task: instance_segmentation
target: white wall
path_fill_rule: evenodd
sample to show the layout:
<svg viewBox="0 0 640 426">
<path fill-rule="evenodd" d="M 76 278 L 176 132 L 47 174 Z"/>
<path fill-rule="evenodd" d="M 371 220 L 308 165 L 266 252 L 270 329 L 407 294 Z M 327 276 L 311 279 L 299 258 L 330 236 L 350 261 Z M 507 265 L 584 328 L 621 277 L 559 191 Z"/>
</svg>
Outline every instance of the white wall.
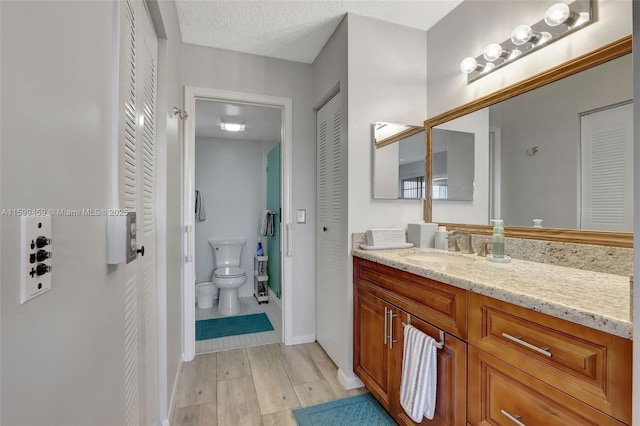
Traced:
<svg viewBox="0 0 640 426">
<path fill-rule="evenodd" d="M 228 51 L 191 45 L 182 45 L 180 53 L 180 85 L 290 98 L 293 100 L 293 209 L 307 209 L 307 224 L 293 224 L 293 316 L 292 323 L 294 340 L 307 341 L 315 336 L 315 190 L 315 117 L 312 100 L 313 85 L 311 65 Z M 180 157 L 170 159 L 170 167 L 177 167 Z"/>
<path fill-rule="evenodd" d="M 257 245 L 258 231 L 258 221 L 261 212 L 266 204 L 266 197 L 264 185 L 264 174 L 263 142 L 253 141 L 196 137 L 195 156 L 195 188 L 200 190 L 204 200 L 206 215 L 206 221 L 195 221 L 195 265 L 198 282 L 210 281 L 213 270 L 212 251 L 207 240 L 214 238 L 244 238 L 246 242 L 241 255 L 241 266 L 247 273 L 247 282 L 239 288 L 240 297 L 248 297 L 253 295 L 253 257 Z"/>
<path fill-rule="evenodd" d="M 181 162 L 183 122 L 172 113 L 173 106 L 182 106 L 182 87 L 179 80 L 181 47 L 180 37 L 174 1 L 153 1 L 160 11 L 165 30 L 164 39 L 159 40 L 158 99 L 158 120 L 159 124 L 158 135 L 158 167 L 162 166 L 160 160 L 164 157 L 166 193 L 164 201 L 166 244 L 166 252 L 164 262 L 159 258 L 158 262 L 160 266 L 165 268 L 166 278 L 163 288 L 159 288 L 159 298 L 166 311 L 164 326 L 166 330 L 166 338 L 161 349 L 166 351 L 166 406 L 170 403 L 172 394 L 176 389 L 180 362 L 182 358 L 181 319 L 181 272 L 182 262 L 181 193 Z M 164 128 L 164 135 L 161 131 L 160 127 Z"/>
<path fill-rule="evenodd" d="M 640 51 L 634 50 L 633 55 L 633 67 L 634 71 L 633 75 L 634 113 L 634 224 L 634 247 L 640 247 Z M 633 326 L 633 375 L 632 418 L 637 420 L 633 424 L 637 424 L 640 417 L 640 326 Z M 633 1 L 633 32 L 634 36 L 640 33 L 640 5 Z M 640 291 L 634 291 L 632 306 L 633 312 L 640 312 Z M 640 270 L 640 250 L 634 250 L 634 271 Z M 638 317 L 635 313 L 636 322 Z"/>
<path fill-rule="evenodd" d="M 579 31 L 492 73 L 468 85 L 464 74 L 460 71 L 459 64 L 463 58 L 480 54 L 489 43 L 506 41 L 515 26 L 521 23 L 533 24 L 541 19 L 547 7 L 553 4 L 555 0 L 533 1 L 464 1 L 427 32 L 428 54 L 427 70 L 428 82 L 428 113 L 429 117 L 445 112 L 562 63 L 631 34 L 631 1 L 609 0 L 594 0 L 597 17 L 597 21 Z"/>
<path fill-rule="evenodd" d="M 0 201 L 1 208 L 111 208 L 111 144 L 114 2 L 71 2 L 1 1 L 1 12 L 1 147 L 2 151 Z M 106 266 L 106 217 L 52 217 L 52 230 L 55 250 L 52 290 L 23 305 L 19 304 L 19 217 L 2 216 L 0 220 L 2 229 L 1 290 L 2 381 L 1 424 L 13 425 L 124 424 L 124 282 L 121 269 Z"/>
</svg>

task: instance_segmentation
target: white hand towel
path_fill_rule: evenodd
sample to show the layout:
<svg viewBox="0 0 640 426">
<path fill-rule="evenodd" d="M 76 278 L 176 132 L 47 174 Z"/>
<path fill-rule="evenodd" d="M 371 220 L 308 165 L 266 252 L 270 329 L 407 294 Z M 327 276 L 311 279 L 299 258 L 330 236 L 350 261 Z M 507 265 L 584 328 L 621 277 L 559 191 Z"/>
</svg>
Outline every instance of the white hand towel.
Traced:
<svg viewBox="0 0 640 426">
<path fill-rule="evenodd" d="M 413 421 L 420 423 L 424 416 L 431 420 L 435 414 L 437 379 L 437 353 L 436 340 L 410 325 L 406 325 L 404 331 L 404 348 L 400 394 L 400 401 L 403 408 Z"/>
<path fill-rule="evenodd" d="M 266 236 L 268 231 L 268 226 L 270 211 L 268 210 L 263 210 L 260 217 L 259 224 L 259 234 L 263 236 Z"/>
</svg>

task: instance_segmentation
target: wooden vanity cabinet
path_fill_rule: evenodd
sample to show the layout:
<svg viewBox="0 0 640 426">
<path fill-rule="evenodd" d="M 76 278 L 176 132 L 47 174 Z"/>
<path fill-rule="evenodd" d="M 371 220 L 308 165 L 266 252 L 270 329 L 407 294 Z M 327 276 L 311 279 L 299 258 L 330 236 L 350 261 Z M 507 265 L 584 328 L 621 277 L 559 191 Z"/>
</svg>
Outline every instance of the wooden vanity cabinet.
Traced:
<svg viewBox="0 0 640 426">
<path fill-rule="evenodd" d="M 443 327 L 429 323 L 406 308 L 413 304 L 401 301 L 406 297 L 405 292 L 395 293 L 388 288 L 402 285 L 403 278 L 417 285 L 420 277 L 358 258 L 354 258 L 354 371 L 376 398 L 400 425 L 416 425 L 402 408 L 399 402 L 404 341 L 403 336 L 403 323 L 409 323 L 437 340 Z M 422 419 L 422 425 L 466 425 L 466 378 L 467 344 L 462 340 L 446 333 L 444 349 L 438 349 L 438 380 L 435 415 L 433 420 Z M 452 330 L 458 330 L 455 318 L 464 318 L 466 331 L 466 294 L 457 292 L 455 297 L 447 303 L 442 301 L 448 297 L 439 292 L 429 300 L 439 308 L 429 314 L 433 317 L 445 316 L 443 322 Z M 426 288 L 434 283 L 424 278 Z M 424 294 L 415 294 L 411 297 L 424 298 Z M 424 305 L 417 311 L 424 311 Z"/>
<path fill-rule="evenodd" d="M 403 321 L 412 325 L 438 340 L 440 331 L 445 331 L 445 347 L 438 351 L 438 378 L 436 412 L 433 420 L 422 419 L 424 425 L 597 425 L 631 425 L 632 341 L 535 311 L 355 257 L 354 262 L 354 372 L 400 425 L 416 424 L 404 413 L 399 401 L 403 351 Z"/>
</svg>

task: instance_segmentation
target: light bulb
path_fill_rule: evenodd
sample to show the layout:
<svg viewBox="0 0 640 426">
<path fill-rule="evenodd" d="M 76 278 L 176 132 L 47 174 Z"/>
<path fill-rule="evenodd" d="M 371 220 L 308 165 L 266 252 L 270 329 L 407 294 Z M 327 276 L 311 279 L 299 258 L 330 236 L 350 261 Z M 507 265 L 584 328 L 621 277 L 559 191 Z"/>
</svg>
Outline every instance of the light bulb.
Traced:
<svg viewBox="0 0 640 426">
<path fill-rule="evenodd" d="M 516 45 L 522 45 L 526 43 L 533 37 L 534 33 L 532 29 L 529 25 L 519 25 L 512 31 L 511 36 L 511 41 Z"/>
<path fill-rule="evenodd" d="M 464 59 L 463 59 L 461 63 L 460 64 L 460 68 L 463 73 L 468 74 L 476 70 L 478 65 L 476 60 L 472 57 L 468 57 Z"/>
<path fill-rule="evenodd" d="M 510 57 L 509 55 L 509 60 L 512 60 L 522 55 L 522 51 L 518 49 L 513 49 L 511 52 Z"/>
<path fill-rule="evenodd" d="M 494 69 L 495 68 L 495 64 L 491 62 L 488 62 L 484 67 L 482 70 L 483 73 L 487 73 Z"/>
<path fill-rule="evenodd" d="M 506 53 L 507 54 L 509 52 L 505 52 L 500 44 L 496 43 L 490 43 L 485 49 L 483 55 L 486 60 L 492 62 L 498 59 Z"/>
<path fill-rule="evenodd" d="M 546 24 L 552 27 L 558 26 L 563 23 L 570 17 L 571 13 L 570 9 L 568 5 L 564 3 L 556 3 L 547 9 L 544 19 Z"/>
</svg>

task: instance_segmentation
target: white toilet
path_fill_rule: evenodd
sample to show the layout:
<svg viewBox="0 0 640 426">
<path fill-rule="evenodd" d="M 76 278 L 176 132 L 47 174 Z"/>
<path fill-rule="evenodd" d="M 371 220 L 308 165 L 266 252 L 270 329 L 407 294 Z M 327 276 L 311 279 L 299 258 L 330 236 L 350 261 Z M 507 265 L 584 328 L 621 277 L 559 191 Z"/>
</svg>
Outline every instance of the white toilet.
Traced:
<svg viewBox="0 0 640 426">
<path fill-rule="evenodd" d="M 240 310 L 238 288 L 244 284 L 247 280 L 246 273 L 240 266 L 241 256 L 242 250 L 246 242 L 246 239 L 211 239 L 207 241 L 212 248 L 214 269 L 212 280 L 219 290 L 218 312 L 222 315 L 228 316 L 237 314 Z"/>
</svg>

